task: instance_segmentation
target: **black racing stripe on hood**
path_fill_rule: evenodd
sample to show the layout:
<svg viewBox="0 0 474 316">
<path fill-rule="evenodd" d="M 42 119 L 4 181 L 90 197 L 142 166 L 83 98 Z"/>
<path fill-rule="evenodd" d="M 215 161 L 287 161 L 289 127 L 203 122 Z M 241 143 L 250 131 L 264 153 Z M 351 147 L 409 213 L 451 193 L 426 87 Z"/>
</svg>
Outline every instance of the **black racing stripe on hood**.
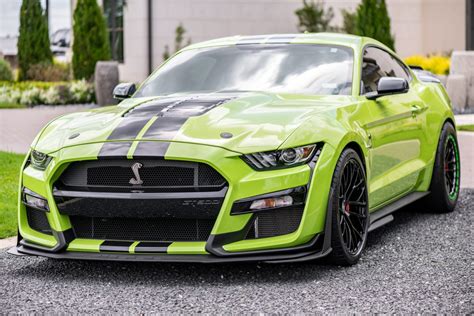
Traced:
<svg viewBox="0 0 474 316">
<path fill-rule="evenodd" d="M 207 96 L 195 96 L 183 98 L 167 98 L 144 103 L 133 108 L 122 116 L 122 120 L 119 124 L 112 132 L 108 138 L 109 141 L 118 140 L 134 140 L 152 118 L 158 117 L 145 132 L 143 138 L 154 140 L 159 140 L 168 141 L 172 140 L 181 128 L 188 118 L 201 115 L 222 104 L 234 98 L 235 97 Z M 132 142 L 110 142 L 104 144 L 99 153 L 98 158 L 101 159 L 112 157 L 126 157 L 132 145 Z M 149 143 L 145 142 L 140 142 L 133 154 L 134 157 L 145 156 L 164 157 L 170 143 L 165 143 L 159 144 L 156 142 Z"/>
<path fill-rule="evenodd" d="M 148 129 L 144 134 L 144 138 L 160 140 L 172 140 L 185 122 L 186 122 L 188 118 L 202 115 L 214 108 L 232 99 L 232 98 L 212 98 L 207 99 L 189 99 L 172 106 L 162 113 Z"/>
<path fill-rule="evenodd" d="M 132 142 L 131 141 L 129 142 L 110 142 L 104 143 L 104 144 L 101 148 L 98 155 L 98 159 L 106 159 L 121 158 L 126 157 L 131 146 L 132 146 Z"/>
<path fill-rule="evenodd" d="M 150 119 L 150 117 L 146 116 L 139 117 L 129 117 L 123 118 L 119 125 L 115 128 L 109 136 L 108 140 L 134 139 L 143 128 Z"/>
<path fill-rule="evenodd" d="M 150 118 L 154 116 L 159 115 L 161 111 L 165 110 L 168 107 L 183 101 L 183 98 L 168 98 L 164 99 L 161 99 L 144 103 L 137 106 L 133 108 L 124 115 L 124 117 L 146 117 Z"/>
<path fill-rule="evenodd" d="M 109 136 L 107 140 L 111 141 L 116 140 L 124 140 L 135 139 L 147 123 L 155 116 L 160 114 L 164 109 L 178 101 L 177 99 L 171 99 L 167 98 L 167 99 L 146 102 L 132 109 L 123 115 L 122 120 Z M 105 143 L 98 154 L 98 159 L 104 159 L 122 157 L 126 157 L 132 145 L 132 142 L 117 142 L 115 143 Z"/>
<path fill-rule="evenodd" d="M 169 142 L 155 141 L 141 141 L 143 142 L 139 142 L 135 151 L 133 154 L 133 158 L 137 159 L 140 158 L 153 157 L 160 158 L 164 158 L 170 144 Z"/>
<path fill-rule="evenodd" d="M 136 246 L 134 252 L 137 253 L 167 253 L 167 251 L 168 247 L 173 243 L 171 242 L 139 242 Z"/>
</svg>

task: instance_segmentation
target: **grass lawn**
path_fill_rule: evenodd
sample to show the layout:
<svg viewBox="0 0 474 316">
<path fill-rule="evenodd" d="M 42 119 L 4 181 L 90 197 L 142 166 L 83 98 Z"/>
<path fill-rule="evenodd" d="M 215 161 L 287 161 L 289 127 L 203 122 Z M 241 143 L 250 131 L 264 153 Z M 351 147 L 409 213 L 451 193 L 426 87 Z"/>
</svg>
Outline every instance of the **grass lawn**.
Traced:
<svg viewBox="0 0 474 316">
<path fill-rule="evenodd" d="M 0 239 L 16 235 L 17 233 L 17 199 L 18 181 L 21 165 L 25 155 L 2 152 L 0 152 L 0 228 Z"/>
<path fill-rule="evenodd" d="M 26 108 L 26 106 L 21 104 L 14 103 L 10 103 L 0 102 L 0 109 L 18 108 Z"/>
<path fill-rule="evenodd" d="M 457 127 L 457 130 L 460 131 L 469 131 L 474 132 L 474 124 L 470 124 L 472 125 L 462 125 Z"/>
</svg>

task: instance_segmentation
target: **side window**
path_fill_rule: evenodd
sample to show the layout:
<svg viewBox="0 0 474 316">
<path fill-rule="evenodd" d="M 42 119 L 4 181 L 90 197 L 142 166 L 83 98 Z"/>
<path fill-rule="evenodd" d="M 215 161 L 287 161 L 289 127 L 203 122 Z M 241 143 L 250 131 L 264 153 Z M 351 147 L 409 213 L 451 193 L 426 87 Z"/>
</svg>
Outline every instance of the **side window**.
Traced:
<svg viewBox="0 0 474 316">
<path fill-rule="evenodd" d="M 361 93 L 376 91 L 378 82 L 380 78 L 385 76 L 390 77 L 397 77 L 409 80 L 410 78 L 404 66 L 399 61 L 383 50 L 375 47 L 369 47 L 364 50 L 362 69 L 362 75 L 363 89 Z"/>
</svg>

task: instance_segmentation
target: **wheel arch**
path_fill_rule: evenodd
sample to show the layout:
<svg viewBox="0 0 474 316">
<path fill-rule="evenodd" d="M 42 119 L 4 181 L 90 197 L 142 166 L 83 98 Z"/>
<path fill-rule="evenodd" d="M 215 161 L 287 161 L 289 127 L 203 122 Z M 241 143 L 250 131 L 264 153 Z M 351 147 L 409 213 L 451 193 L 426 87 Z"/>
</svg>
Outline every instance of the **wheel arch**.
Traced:
<svg viewBox="0 0 474 316">
<path fill-rule="evenodd" d="M 352 149 L 357 153 L 363 164 L 363 166 L 366 172 L 367 172 L 367 166 L 366 157 L 362 148 L 356 141 L 351 141 L 344 147 L 343 151 L 346 149 Z"/>
<path fill-rule="evenodd" d="M 454 121 L 451 117 L 449 117 L 445 119 L 441 127 L 440 131 L 441 133 L 441 129 L 442 131 L 444 125 L 447 123 L 448 123 L 452 124 L 455 129 L 456 129 L 456 125 Z"/>
</svg>

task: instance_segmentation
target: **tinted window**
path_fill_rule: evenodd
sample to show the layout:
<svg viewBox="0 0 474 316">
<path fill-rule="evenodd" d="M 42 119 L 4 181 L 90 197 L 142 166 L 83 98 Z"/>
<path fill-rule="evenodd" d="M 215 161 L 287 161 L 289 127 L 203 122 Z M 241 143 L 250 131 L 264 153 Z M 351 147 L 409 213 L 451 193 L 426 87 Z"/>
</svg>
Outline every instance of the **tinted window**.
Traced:
<svg viewBox="0 0 474 316">
<path fill-rule="evenodd" d="M 183 51 L 171 59 L 154 73 L 141 87 L 136 96 L 149 96 L 166 95 L 178 93 L 204 93 L 220 91 L 263 91 L 279 93 L 283 92 L 294 93 L 328 95 L 350 95 L 352 86 L 353 54 L 350 48 L 321 45 L 289 44 L 280 45 L 272 44 L 260 45 L 238 45 L 198 49 Z"/>
<path fill-rule="evenodd" d="M 373 47 L 369 47 L 365 49 L 363 57 L 362 74 L 362 79 L 364 87 L 364 93 L 376 91 L 378 82 L 381 77 L 397 77 L 409 80 L 409 76 L 403 65 L 388 53 L 380 49 Z"/>
</svg>

